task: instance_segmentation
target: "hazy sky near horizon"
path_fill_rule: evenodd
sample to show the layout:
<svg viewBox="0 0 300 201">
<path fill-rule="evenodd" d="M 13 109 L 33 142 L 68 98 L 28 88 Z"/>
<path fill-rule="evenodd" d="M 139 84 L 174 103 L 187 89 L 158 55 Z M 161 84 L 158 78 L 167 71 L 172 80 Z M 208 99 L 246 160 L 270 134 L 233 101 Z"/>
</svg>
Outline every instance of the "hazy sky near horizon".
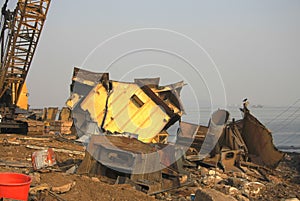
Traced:
<svg viewBox="0 0 300 201">
<path fill-rule="evenodd" d="M 200 102 L 207 103 L 211 97 L 215 104 L 223 103 L 234 104 L 240 104 L 243 98 L 248 97 L 250 103 L 276 106 L 289 105 L 300 97 L 299 87 L 300 65 L 300 0 L 294 0 L 254 0 L 250 1 L 242 0 L 219 1 L 213 0 L 206 1 L 194 0 L 187 1 L 171 0 L 153 0 L 149 1 L 133 0 L 113 0 L 109 1 L 95 0 L 84 1 L 72 0 L 52 0 L 49 12 L 39 45 L 27 79 L 31 107 L 62 106 L 68 97 L 73 67 L 76 66 L 100 72 L 109 70 L 111 79 L 123 79 L 131 82 L 133 77 L 145 77 L 160 76 L 163 84 L 176 81 L 185 80 Z M 134 29 L 142 29 L 116 37 L 97 49 L 92 55 L 88 57 L 92 50 L 104 41 L 116 35 Z M 108 69 L 108 65 L 117 58 L 124 54 L 137 49 L 141 50 L 121 58 Z M 189 102 L 190 90 L 183 91 L 184 101 Z M 225 93 L 221 90 L 224 83 Z M 193 64 L 196 70 L 192 68 L 189 64 Z M 11 0 L 10 7 L 15 3 Z M 143 28 L 158 28 L 143 30 Z M 193 41 L 198 43 L 201 47 L 197 46 Z M 178 53 L 179 57 L 172 53 Z"/>
</svg>

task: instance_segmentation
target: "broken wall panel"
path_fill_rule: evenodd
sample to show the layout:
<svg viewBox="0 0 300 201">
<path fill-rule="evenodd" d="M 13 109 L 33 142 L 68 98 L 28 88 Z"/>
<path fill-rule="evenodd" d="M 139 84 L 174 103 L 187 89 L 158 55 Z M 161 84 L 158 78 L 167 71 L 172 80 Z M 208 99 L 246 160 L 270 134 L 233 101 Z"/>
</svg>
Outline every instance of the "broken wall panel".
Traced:
<svg viewBox="0 0 300 201">
<path fill-rule="evenodd" d="M 116 134 L 129 133 L 137 135 L 139 140 L 149 143 L 154 139 L 157 141 L 157 136 L 181 118 L 183 111 L 181 111 L 182 106 L 179 100 L 175 100 L 178 96 L 184 82 L 178 83 L 164 87 L 158 86 L 159 82 L 159 78 L 153 78 L 137 79 L 132 83 L 119 82 L 110 80 L 107 73 L 95 73 L 75 68 L 72 80 L 71 89 L 71 96 L 67 104 L 72 111 L 76 129 L 81 130 L 78 132 L 80 137 L 86 134 L 96 134 L 100 133 L 90 133 L 86 131 L 91 126 L 97 124 L 99 131 Z M 176 97 L 172 91 L 176 91 L 177 95 Z M 164 88 L 161 95 L 159 90 Z M 157 93 L 153 92 L 158 89 Z"/>
<path fill-rule="evenodd" d="M 247 145 L 249 157 L 250 157 L 251 161 L 257 164 L 271 168 L 276 168 L 279 163 L 282 159 L 284 155 L 281 151 L 277 150 L 273 143 L 273 139 L 270 131 L 262 124 L 252 115 L 248 112 L 246 112 L 243 121 L 243 129 L 242 136 L 246 145 Z"/>
<path fill-rule="evenodd" d="M 175 113 L 178 113 L 185 114 L 185 112 L 182 100 L 181 101 L 180 94 L 182 89 L 185 85 L 184 81 L 181 81 L 176 83 L 164 86 L 160 86 L 155 88 L 151 87 L 151 90 L 157 94 L 164 102 L 168 104 L 171 109 L 174 110 Z"/>
<path fill-rule="evenodd" d="M 115 131 L 120 133 L 127 132 L 139 135 L 138 136 L 138 139 L 144 142 L 151 142 L 154 137 L 162 130 L 170 119 L 170 118 L 162 108 L 160 107 L 135 84 L 121 83 L 117 82 L 113 82 L 114 91 L 111 95 L 108 100 L 108 112 L 105 121 L 104 125 L 104 129 L 113 132 Z"/>
<path fill-rule="evenodd" d="M 183 137 L 189 138 L 193 138 L 195 137 L 200 126 L 201 125 L 198 125 L 190 123 L 184 122 L 180 122 L 180 130 L 178 134 L 178 136 Z"/>
<path fill-rule="evenodd" d="M 177 138 L 177 142 L 176 143 L 183 146 L 190 147 L 192 148 L 192 152 L 196 151 L 198 154 L 204 141 L 206 135 L 208 131 L 208 126 L 198 125 L 186 122 L 180 122 L 180 127 Z"/>
<path fill-rule="evenodd" d="M 70 109 L 71 109 L 75 108 L 77 104 L 81 102 L 84 97 L 87 96 L 94 87 L 96 85 L 99 83 L 104 83 L 106 86 L 109 79 L 109 74 L 107 73 L 98 73 L 92 72 L 75 67 L 73 73 L 72 82 L 70 86 L 71 95 L 66 104 Z"/>
<path fill-rule="evenodd" d="M 106 90 L 102 84 L 97 84 L 83 100 L 81 104 L 80 103 L 80 108 L 84 111 L 85 111 L 89 112 L 90 118 L 99 125 L 98 126 L 98 127 L 102 127 L 103 126 L 102 124 L 104 120 L 106 115 L 106 111 L 108 94 Z"/>
</svg>

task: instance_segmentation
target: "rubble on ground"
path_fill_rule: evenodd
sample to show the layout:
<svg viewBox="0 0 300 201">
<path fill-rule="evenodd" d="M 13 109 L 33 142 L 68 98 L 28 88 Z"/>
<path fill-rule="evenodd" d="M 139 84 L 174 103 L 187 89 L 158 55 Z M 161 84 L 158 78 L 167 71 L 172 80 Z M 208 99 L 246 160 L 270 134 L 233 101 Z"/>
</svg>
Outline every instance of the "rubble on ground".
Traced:
<svg viewBox="0 0 300 201">
<path fill-rule="evenodd" d="M 84 147 L 75 143 L 70 135 L 62 137 L 53 135 L 51 136 L 41 136 L 35 140 L 35 138 L 21 135 L 8 135 L 2 134 L 0 137 L 0 157 L 1 155 L 0 168 L 0 172 L 16 172 L 28 174 L 33 178 L 30 194 L 30 200 L 41 200 L 42 198 L 48 200 L 112 200 L 184 200 L 191 200 L 191 195 L 202 189 L 214 189 L 226 195 L 229 195 L 237 200 L 295 200 L 300 199 L 299 189 L 300 154 L 292 153 L 288 153 L 275 170 L 266 170 L 267 180 L 254 168 L 249 167 L 245 172 L 228 172 L 224 173 L 222 169 L 211 167 L 205 167 L 198 165 L 195 167 L 185 167 L 184 170 L 190 173 L 191 180 L 190 185 L 151 195 L 147 195 L 134 189 L 130 184 L 115 184 L 115 180 L 104 176 L 92 176 L 80 175 L 73 172 L 65 173 L 69 170 L 80 165 L 84 157 Z M 38 149 L 27 148 L 32 147 L 49 147 L 60 150 L 67 150 L 63 152 L 55 152 L 57 162 L 57 166 L 47 168 L 34 172 L 31 161 L 31 154 Z M 50 188 L 67 186 L 74 183 L 76 183 L 67 192 L 60 194 L 53 192 Z"/>
<path fill-rule="evenodd" d="M 29 200 L 174 200 L 182 201 L 199 200 L 236 200 L 240 201 L 257 200 L 277 200 L 288 201 L 300 199 L 299 189 L 300 153 L 283 153 L 274 146 L 271 132 L 251 114 L 246 105 L 242 108 L 243 118 L 239 120 L 231 119 L 228 111 L 220 109 L 213 113 L 208 125 L 196 125 L 180 121 L 184 111 L 180 98 L 180 92 L 184 84 L 181 82 L 165 86 L 159 86 L 159 79 L 137 79 L 131 83 L 126 83 L 109 80 L 109 73 L 95 73 L 75 68 L 71 86 L 71 96 L 67 104 L 69 108 L 64 108 L 58 113 L 58 108 L 51 107 L 35 113 L 35 119 L 41 119 L 44 125 L 42 132 L 36 130 L 28 135 L 0 134 L 0 172 L 20 172 L 31 176 L 32 180 Z M 175 142 L 169 142 L 167 129 L 178 121 L 180 126 Z M 45 154 L 38 158 L 38 153 Z M 44 163 L 37 165 L 41 159 Z"/>
</svg>

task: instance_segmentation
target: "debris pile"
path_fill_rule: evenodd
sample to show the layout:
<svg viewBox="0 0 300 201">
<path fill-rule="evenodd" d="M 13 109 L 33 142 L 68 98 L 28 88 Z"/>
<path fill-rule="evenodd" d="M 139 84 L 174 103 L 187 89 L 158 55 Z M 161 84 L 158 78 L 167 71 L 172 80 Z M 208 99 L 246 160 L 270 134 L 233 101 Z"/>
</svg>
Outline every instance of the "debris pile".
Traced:
<svg viewBox="0 0 300 201">
<path fill-rule="evenodd" d="M 188 185 L 168 190 L 160 193 L 156 193 L 151 196 L 139 191 L 138 186 L 129 184 L 129 180 L 125 178 L 119 179 L 119 183 L 125 180 L 128 184 L 116 184 L 116 179 L 108 176 L 114 176 L 114 172 L 106 169 L 110 174 L 105 176 L 96 171 L 93 171 L 94 176 L 86 176 L 87 172 L 81 175 L 74 172 L 74 168 L 79 170 L 85 156 L 85 151 L 83 146 L 70 139 L 71 135 L 59 136 L 52 135 L 48 136 L 31 137 L 27 136 L 9 134 L 2 134 L 0 137 L 0 172 L 14 172 L 23 173 L 31 176 L 32 180 L 29 200 L 122 200 L 191 200 L 192 194 L 199 198 L 199 191 L 204 192 L 215 200 L 214 194 L 217 190 L 224 198 L 230 196 L 237 200 L 283 200 L 300 198 L 299 177 L 300 179 L 300 154 L 287 154 L 275 169 L 264 168 L 260 166 L 255 166 L 243 167 L 245 172 L 225 172 L 220 168 L 211 167 L 198 163 L 194 167 L 184 162 L 184 170 L 190 174 L 190 181 Z M 38 150 L 42 150 L 50 148 L 54 149 L 57 164 L 53 166 L 43 168 L 38 170 L 34 170 L 32 164 L 31 157 L 34 152 Z M 96 170 L 98 165 L 103 171 L 103 167 L 95 160 L 93 164 Z M 136 145 L 142 142 L 136 141 Z M 112 153 L 111 157 L 117 156 Z"/>
<path fill-rule="evenodd" d="M 84 142 L 88 142 L 86 156 L 77 173 L 89 173 L 89 175 L 97 175 L 97 173 L 104 176 L 108 176 L 106 169 L 114 172 L 113 177 L 117 179 L 117 183 L 129 183 L 134 185 L 138 189 L 147 193 L 152 194 L 183 185 L 188 182 L 188 174 L 182 170 L 182 164 L 174 157 L 179 150 L 176 146 L 170 145 L 166 146 L 168 139 L 167 129 L 181 118 L 184 111 L 180 98 L 180 92 L 184 84 L 181 82 L 166 86 L 159 86 L 159 78 L 153 79 L 135 79 L 134 83 L 128 83 L 109 80 L 109 73 L 95 73 L 75 68 L 72 80 L 71 89 L 71 97 L 67 103 L 72 111 L 76 129 L 80 137 L 85 139 Z M 96 160 L 96 167 L 87 166 L 84 164 L 92 164 L 90 160 Z"/>
<path fill-rule="evenodd" d="M 47 133 L 51 132 L 63 134 L 71 134 L 72 132 L 73 121 L 72 119 L 71 112 L 67 107 L 63 107 L 59 112 L 59 109 L 56 107 L 51 107 L 47 108 L 44 108 L 42 118 L 43 121 L 45 126 L 45 131 L 43 132 Z"/>
<path fill-rule="evenodd" d="M 187 167 L 207 167 L 218 168 L 225 173 L 237 172 L 244 173 L 255 168 L 255 176 L 267 180 L 266 171 L 276 168 L 284 156 L 283 152 L 278 151 L 273 144 L 270 131 L 251 114 L 246 105 L 241 109 L 244 114 L 243 119 L 229 121 L 230 113 L 225 110 L 218 110 L 213 114 L 208 126 L 196 125 L 181 121 L 181 116 L 185 113 L 180 98 L 180 92 L 183 86 L 183 82 L 163 87 L 159 86 L 159 79 L 136 79 L 134 83 L 123 83 L 109 80 L 109 73 L 95 73 L 75 68 L 71 86 L 71 97 L 67 104 L 72 110 L 76 128 L 84 142 L 88 144 L 86 156 L 78 170 L 78 174 L 109 176 L 116 179 L 116 183 L 128 183 L 137 189 L 150 194 L 156 194 L 172 188 L 191 184 L 193 180 L 187 172 L 183 171 L 183 165 Z M 168 134 L 166 130 L 177 121 L 180 121 L 180 128 L 175 145 L 168 144 Z M 226 182 L 221 176 L 214 177 L 210 174 L 203 177 L 202 183 L 206 185 L 215 184 L 221 181 Z M 248 183 L 241 194 L 251 194 L 251 186 L 260 186 L 256 183 Z M 174 147 L 166 154 L 158 154 L 154 156 L 153 153 L 165 152 L 164 147 Z M 174 178 L 170 185 L 164 185 L 164 180 Z M 162 167 L 163 161 L 172 161 L 171 163 Z M 233 185 L 226 190 L 230 189 L 238 194 Z M 174 158 L 184 152 L 183 157 Z M 138 140 L 147 144 L 137 144 Z M 113 172 L 112 176 L 106 171 Z M 149 120 L 155 122 L 149 124 Z M 168 156 L 164 160 L 162 156 Z M 152 170 L 150 176 L 148 170 Z M 261 188 L 254 192 L 260 192 Z M 144 112 L 150 110 L 155 112 Z"/>
<path fill-rule="evenodd" d="M 214 167 L 220 167 L 224 172 L 237 171 L 243 171 L 243 166 L 259 166 L 273 169 L 277 167 L 279 163 L 285 155 L 274 146 L 272 136 L 270 131 L 253 116 L 247 108 L 243 108 L 244 115 L 243 119 L 236 121 L 229 121 L 229 112 L 225 110 L 219 110 L 213 113 L 210 121 L 208 127 L 201 126 L 190 124 L 185 122 L 181 122 L 181 130 L 179 133 L 179 138 L 178 143 L 192 142 L 190 148 L 191 151 L 187 153 L 187 160 L 193 162 L 197 162 Z"/>
<path fill-rule="evenodd" d="M 228 111 L 220 109 L 213 113 L 208 125 L 196 125 L 180 121 L 184 111 L 180 96 L 180 92 L 185 83 L 181 82 L 165 86 L 159 86 L 159 79 L 136 79 L 133 83 L 112 81 L 107 73 L 95 73 L 75 68 L 71 86 L 71 96 L 67 103 L 68 108 L 64 108 L 59 112 L 58 108 L 46 108 L 42 111 L 35 111 L 33 119 L 43 122 L 43 130 L 33 136 L 6 134 L 0 135 L 0 171 L 24 173 L 32 177 L 29 200 L 42 200 L 46 199 L 67 200 L 176 200 L 184 201 L 197 200 L 237 200 L 241 201 L 254 200 L 296 200 L 300 198 L 299 190 L 300 154 L 283 154 L 273 145 L 271 132 L 251 114 L 246 105 L 242 108 L 243 118 L 239 120 L 231 119 Z M 169 143 L 167 129 L 178 121 L 181 128 L 177 131 L 176 142 Z"/>
</svg>

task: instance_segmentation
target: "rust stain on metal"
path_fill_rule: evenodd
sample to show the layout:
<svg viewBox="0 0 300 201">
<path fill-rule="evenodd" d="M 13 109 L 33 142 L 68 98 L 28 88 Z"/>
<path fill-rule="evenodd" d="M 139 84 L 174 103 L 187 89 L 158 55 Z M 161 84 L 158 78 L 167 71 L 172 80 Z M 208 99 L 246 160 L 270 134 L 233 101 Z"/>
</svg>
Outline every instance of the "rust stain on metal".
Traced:
<svg viewBox="0 0 300 201">
<path fill-rule="evenodd" d="M 246 107 L 242 110 L 244 113 L 244 118 L 237 121 L 225 121 L 225 125 L 222 130 L 222 133 L 218 141 L 215 145 L 213 143 L 209 144 L 205 143 L 204 147 L 213 147 L 208 156 L 201 158 L 198 151 L 203 148 L 203 144 L 209 132 L 209 125 L 206 129 L 206 133 L 199 134 L 201 126 L 190 124 L 185 122 L 181 123 L 181 130 L 179 134 L 179 143 L 190 142 L 192 139 L 191 148 L 197 150 L 197 153 L 193 152 L 188 153 L 187 159 L 191 161 L 201 161 L 206 164 L 215 166 L 219 163 L 225 171 L 229 171 L 233 170 L 240 171 L 240 164 L 243 162 L 251 162 L 264 167 L 272 168 L 276 168 L 279 163 L 285 155 L 275 147 L 273 143 L 273 139 L 270 131 L 260 122 L 250 112 Z M 221 117 L 224 111 L 220 110 L 214 113 L 217 116 Z"/>
<path fill-rule="evenodd" d="M 87 149 L 86 156 L 76 173 L 87 173 L 91 175 L 96 174 L 115 178 L 119 184 L 126 183 L 133 185 L 138 189 L 149 194 L 150 194 L 172 188 L 176 188 L 184 184 L 188 181 L 188 175 L 182 169 L 182 165 L 175 160 L 175 146 L 169 146 L 160 145 L 155 147 L 150 144 L 146 144 L 136 139 L 117 136 L 99 136 L 93 135 Z M 90 163 L 92 157 L 95 162 Z M 95 164 L 91 166 L 92 163 Z"/>
<path fill-rule="evenodd" d="M 273 139 L 270 131 L 254 117 L 254 116 L 247 112 L 244 117 L 243 121 L 243 125 L 242 136 L 248 149 L 248 155 L 252 162 L 264 166 L 271 168 L 276 168 L 279 163 L 285 154 L 283 153 L 276 148 L 273 143 Z"/>
</svg>

